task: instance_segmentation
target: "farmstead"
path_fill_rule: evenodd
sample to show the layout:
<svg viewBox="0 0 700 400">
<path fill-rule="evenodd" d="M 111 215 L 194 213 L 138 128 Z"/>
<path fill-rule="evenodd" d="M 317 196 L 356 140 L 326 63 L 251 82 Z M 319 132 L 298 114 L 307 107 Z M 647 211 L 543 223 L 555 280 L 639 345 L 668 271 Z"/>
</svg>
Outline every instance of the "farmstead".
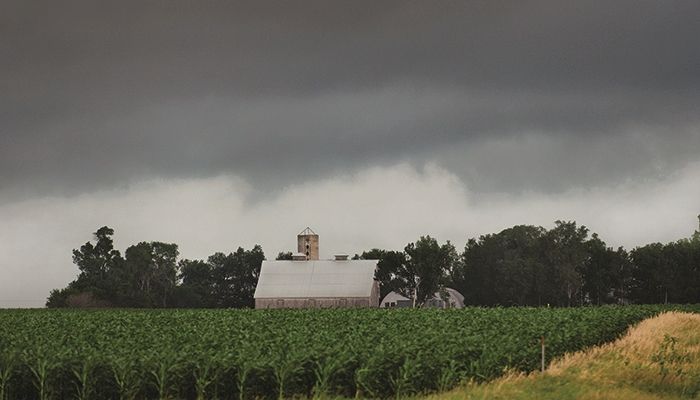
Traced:
<svg viewBox="0 0 700 400">
<path fill-rule="evenodd" d="M 349 260 L 346 254 L 338 254 L 331 260 L 319 260 L 319 236 L 309 228 L 307 228 L 297 236 L 298 253 L 290 260 L 263 261 L 254 296 L 256 309 L 277 308 L 336 308 L 379 307 L 379 284 L 374 278 L 378 260 Z"/>
</svg>

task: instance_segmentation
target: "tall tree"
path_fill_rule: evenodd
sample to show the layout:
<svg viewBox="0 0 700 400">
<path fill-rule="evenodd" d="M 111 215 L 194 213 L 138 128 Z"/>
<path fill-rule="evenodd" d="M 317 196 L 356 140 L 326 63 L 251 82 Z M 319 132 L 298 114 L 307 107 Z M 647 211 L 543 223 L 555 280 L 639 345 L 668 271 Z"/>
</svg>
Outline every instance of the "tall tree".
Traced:
<svg viewBox="0 0 700 400">
<path fill-rule="evenodd" d="M 660 243 L 652 243 L 632 250 L 631 255 L 633 266 L 633 272 L 632 295 L 636 302 L 643 303 L 664 303 L 668 302 L 668 293 L 671 282 L 671 272 L 670 265 L 664 258 L 664 245 Z"/>
<path fill-rule="evenodd" d="M 211 265 L 204 261 L 200 260 L 181 260 L 178 265 L 180 285 L 176 289 L 176 295 L 174 298 L 177 307 L 182 307 L 206 308 L 215 306 L 213 290 L 214 290 L 214 279 Z"/>
<path fill-rule="evenodd" d="M 133 306 L 142 307 L 168 307 L 168 296 L 173 292 L 177 281 L 177 258 L 179 254 L 178 245 L 159 242 L 141 242 L 136 245 L 131 246 L 125 251 L 126 258 L 124 274 L 126 279 L 122 282 L 128 287 L 129 297 Z"/>
<path fill-rule="evenodd" d="M 111 290 L 110 283 L 108 279 L 108 275 L 115 266 L 122 261 L 120 252 L 113 247 L 113 241 L 111 237 L 114 233 L 113 229 L 106 226 L 102 226 L 93 234 L 96 241 L 95 245 L 89 242 L 86 243 L 78 249 L 73 249 L 73 261 L 78 267 L 80 273 L 73 287 L 79 291 L 86 290 L 92 291 L 95 296 L 104 299 L 110 298 Z"/>
<path fill-rule="evenodd" d="M 394 273 L 397 292 L 413 300 L 415 306 L 421 306 L 443 287 L 447 276 L 451 273 L 453 265 L 457 258 L 457 253 L 454 247 L 449 241 L 445 245 L 440 245 L 437 240 L 428 236 L 423 236 L 414 243 L 410 243 L 404 248 L 405 260 Z"/>
<path fill-rule="evenodd" d="M 114 229 L 104 226 L 94 232 L 95 245 L 88 241 L 78 249 L 73 249 L 73 261 L 80 271 L 78 277 L 65 288 L 60 290 L 56 289 L 52 291 L 47 299 L 47 307 L 56 307 L 79 306 L 83 307 L 106 306 L 115 304 L 114 299 L 116 291 L 112 277 L 115 271 L 119 269 L 123 263 L 121 255 L 113 246 L 113 241 L 111 237 L 114 233 Z"/>
<path fill-rule="evenodd" d="M 171 244 L 160 242 L 151 242 L 153 262 L 153 281 L 155 292 L 160 307 L 168 307 L 168 298 L 172 293 L 177 283 L 177 259 L 179 253 L 177 244 L 171 243 Z"/>
<path fill-rule="evenodd" d="M 540 227 L 520 225 L 504 230 L 496 234 L 483 235 L 476 239 L 469 239 L 452 275 L 452 285 L 465 296 L 465 303 L 476 305 L 533 305 L 548 303 L 547 290 L 550 278 L 542 259 L 542 243 L 546 230 Z"/>
<path fill-rule="evenodd" d="M 545 254 L 553 277 L 555 277 L 557 286 L 561 288 L 561 292 L 556 295 L 559 299 L 563 294 L 565 301 L 559 300 L 557 303 L 569 306 L 583 303 L 582 290 L 582 273 L 588 256 L 585 244 L 588 234 L 588 229 L 584 226 L 577 227 L 576 221 L 556 221 L 554 228 L 547 232 L 546 238 L 549 245 L 548 250 Z"/>
<path fill-rule="evenodd" d="M 397 278 L 396 273 L 406 262 L 406 256 L 404 252 L 398 251 L 389 251 L 375 248 L 368 251 L 364 251 L 361 255 L 355 255 L 352 259 L 374 260 L 378 260 L 377 268 L 375 274 L 375 279 L 379 282 L 380 292 L 380 299 L 382 299 L 387 295 L 393 291 L 397 291 L 402 284 Z"/>
<path fill-rule="evenodd" d="M 265 257 L 261 246 L 256 245 L 250 250 L 245 250 L 240 247 L 233 253 L 226 255 L 222 253 L 216 253 L 208 258 L 208 262 L 212 267 L 212 271 L 214 282 L 214 295 L 217 306 L 222 307 L 254 307 L 253 295 L 258 281 L 261 265 Z"/>
<path fill-rule="evenodd" d="M 629 300 L 628 288 L 631 281 L 631 264 L 628 253 L 621 247 L 615 250 L 609 247 L 594 233 L 586 243 L 586 249 L 588 256 L 582 271 L 584 302 L 598 305 L 602 304 L 625 303 Z"/>
<path fill-rule="evenodd" d="M 700 231 L 695 231 L 691 237 L 666 244 L 654 243 L 635 248 L 631 253 L 633 265 L 633 273 L 632 296 L 636 302 L 645 303 L 694 303 L 700 301 Z"/>
</svg>

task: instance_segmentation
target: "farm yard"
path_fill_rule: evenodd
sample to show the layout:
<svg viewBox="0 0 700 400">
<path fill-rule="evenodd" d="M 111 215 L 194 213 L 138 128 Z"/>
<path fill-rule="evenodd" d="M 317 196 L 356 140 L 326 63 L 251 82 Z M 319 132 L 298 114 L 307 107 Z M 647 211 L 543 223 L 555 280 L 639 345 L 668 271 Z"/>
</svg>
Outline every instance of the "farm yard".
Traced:
<svg viewBox="0 0 700 400">
<path fill-rule="evenodd" d="M 510 371 L 533 371 L 540 367 L 540 337 L 545 336 L 547 361 L 564 354 L 614 340 L 624 333 L 630 325 L 669 309 L 700 311 L 700 306 L 656 306 L 637 306 L 572 308 L 468 308 L 460 310 L 376 310 L 368 309 L 344 310 L 0 310 L 0 399 L 162 399 L 167 398 L 226 399 L 309 397 L 403 397 L 416 394 L 445 391 L 465 381 L 488 381 Z"/>
</svg>

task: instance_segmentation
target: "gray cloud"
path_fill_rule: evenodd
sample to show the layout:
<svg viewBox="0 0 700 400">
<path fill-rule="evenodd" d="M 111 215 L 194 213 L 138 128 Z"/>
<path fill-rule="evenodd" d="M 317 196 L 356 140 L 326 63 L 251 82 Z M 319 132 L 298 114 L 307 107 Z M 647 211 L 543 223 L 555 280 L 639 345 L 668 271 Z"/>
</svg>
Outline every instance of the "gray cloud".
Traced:
<svg viewBox="0 0 700 400">
<path fill-rule="evenodd" d="M 522 1 L 502 2 L 350 1 L 144 2 L 34 1 L 8 0 L 0 2 L 0 250 L 0 306 L 40 306 L 50 289 L 64 286 L 77 274 L 69 251 L 88 240 L 97 226 L 113 226 L 120 250 L 143 239 L 177 242 L 184 257 L 200 257 L 260 242 L 269 256 L 291 247 L 297 231 L 310 224 L 322 234 L 322 251 L 358 252 L 371 247 L 398 248 L 426 233 L 463 245 L 467 238 L 523 223 L 549 226 L 554 219 L 574 219 L 589 226 L 612 245 L 634 246 L 653 241 L 669 241 L 691 234 L 698 211 L 700 136 L 700 4 L 696 1 Z"/>
<path fill-rule="evenodd" d="M 548 1 L 498 3 L 428 2 L 261 2 L 169 3 L 117 2 L 107 5 L 90 2 L 44 3 L 9 1 L 0 5 L 0 161 L 0 202 L 51 194 L 76 194 L 153 177 L 208 177 L 223 173 L 239 174 L 262 191 L 374 165 L 435 162 L 453 171 L 475 191 L 562 191 L 572 187 L 616 184 L 631 179 L 662 178 L 695 159 L 700 151 L 700 50 L 695 39 L 700 36 L 700 5 L 694 1 L 650 1 L 567 3 Z"/>
</svg>

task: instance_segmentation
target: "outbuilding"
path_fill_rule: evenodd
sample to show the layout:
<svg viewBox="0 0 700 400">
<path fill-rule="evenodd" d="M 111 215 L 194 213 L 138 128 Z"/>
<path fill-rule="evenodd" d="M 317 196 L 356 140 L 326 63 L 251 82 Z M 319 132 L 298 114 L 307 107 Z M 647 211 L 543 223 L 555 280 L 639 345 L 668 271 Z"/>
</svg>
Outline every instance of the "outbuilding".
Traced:
<svg viewBox="0 0 700 400">
<path fill-rule="evenodd" d="M 438 291 L 431 299 L 427 300 L 423 307 L 430 308 L 464 308 L 464 296 L 456 290 L 451 288 L 444 288 L 444 293 L 441 295 Z M 390 292 L 381 300 L 380 307 L 383 308 L 406 308 L 413 307 L 413 301 L 410 299 L 396 292 Z"/>
</svg>

